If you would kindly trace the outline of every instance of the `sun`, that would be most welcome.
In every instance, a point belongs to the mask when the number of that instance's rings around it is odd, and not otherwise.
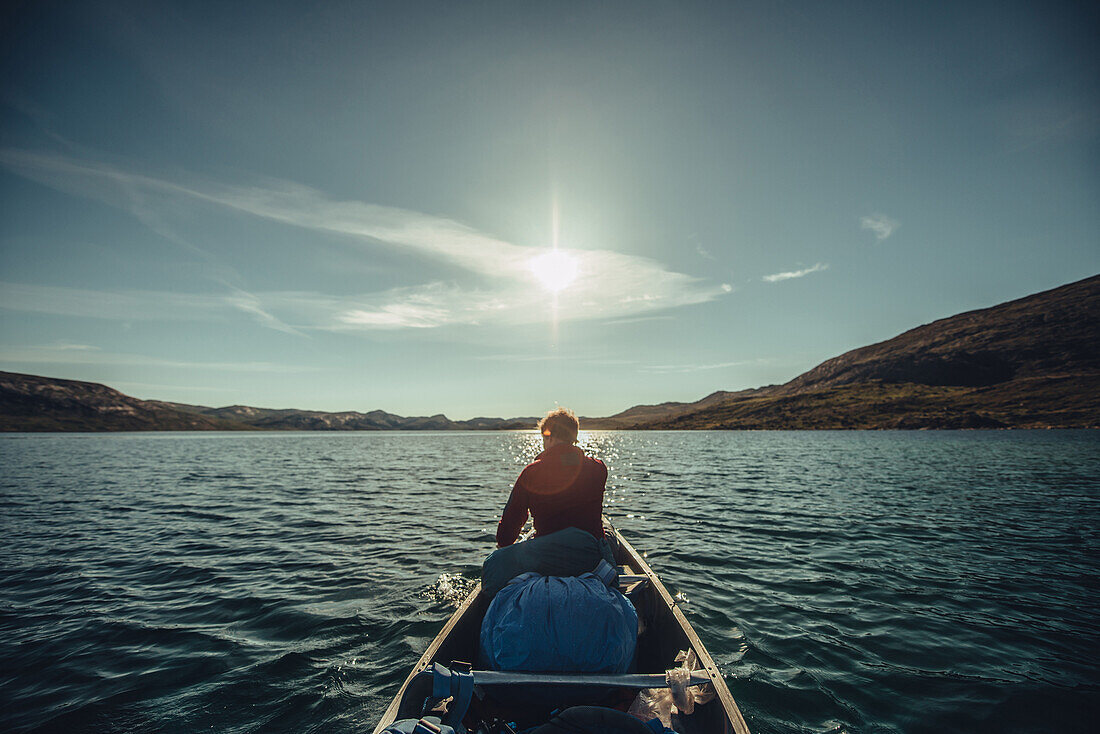
[[[553,250],[534,257],[529,262],[529,268],[541,284],[548,290],[556,293],[570,285],[576,278],[578,266],[576,258],[558,250]]]

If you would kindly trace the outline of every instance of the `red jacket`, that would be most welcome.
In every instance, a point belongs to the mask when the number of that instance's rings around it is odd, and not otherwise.
[[[498,546],[506,546],[515,542],[530,512],[537,536],[546,535],[568,527],[576,527],[587,531],[597,538],[603,538],[602,505],[608,470],[601,461],[586,455],[574,445],[558,444],[543,452],[524,469],[514,486],[498,526],[496,537]]]

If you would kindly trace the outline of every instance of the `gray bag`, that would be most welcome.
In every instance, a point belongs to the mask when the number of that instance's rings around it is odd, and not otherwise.
[[[588,532],[574,527],[570,527],[545,536],[538,537],[498,549],[489,555],[484,562],[482,572],[482,592],[492,599],[512,579],[524,573],[533,572],[543,576],[578,576],[591,572],[601,559],[607,560],[614,567],[614,559],[607,539],[598,539]]]

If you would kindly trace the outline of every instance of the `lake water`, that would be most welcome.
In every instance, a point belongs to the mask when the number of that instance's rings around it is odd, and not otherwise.
[[[368,732],[412,665],[477,576],[512,481],[541,444],[534,433],[330,433],[5,435],[0,445],[0,730],[77,732],[216,731]],[[1092,731],[1100,715],[1100,432],[592,432],[581,442],[611,469],[606,507],[614,522],[666,582],[713,655],[753,732],[933,732]]]

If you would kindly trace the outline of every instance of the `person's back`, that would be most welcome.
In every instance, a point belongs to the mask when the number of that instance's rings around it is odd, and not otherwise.
[[[498,526],[496,538],[498,547],[504,547],[515,542],[530,513],[538,537],[571,527],[581,528],[601,540],[604,536],[602,525],[602,505],[608,470],[600,460],[585,455],[575,444],[580,426],[574,414],[563,407],[549,413],[539,424],[545,449],[521,474],[514,486]]]
[[[608,471],[602,462],[586,455],[575,445],[580,425],[571,411],[561,408],[549,413],[539,424],[545,450],[525,468],[515,483],[497,528],[497,549],[486,558],[482,570],[482,590],[490,599],[513,579],[531,571],[542,576],[577,576],[592,572],[602,560],[614,569],[616,558],[602,528],[602,506]],[[515,542],[529,515],[533,518],[535,537],[520,543]]]

